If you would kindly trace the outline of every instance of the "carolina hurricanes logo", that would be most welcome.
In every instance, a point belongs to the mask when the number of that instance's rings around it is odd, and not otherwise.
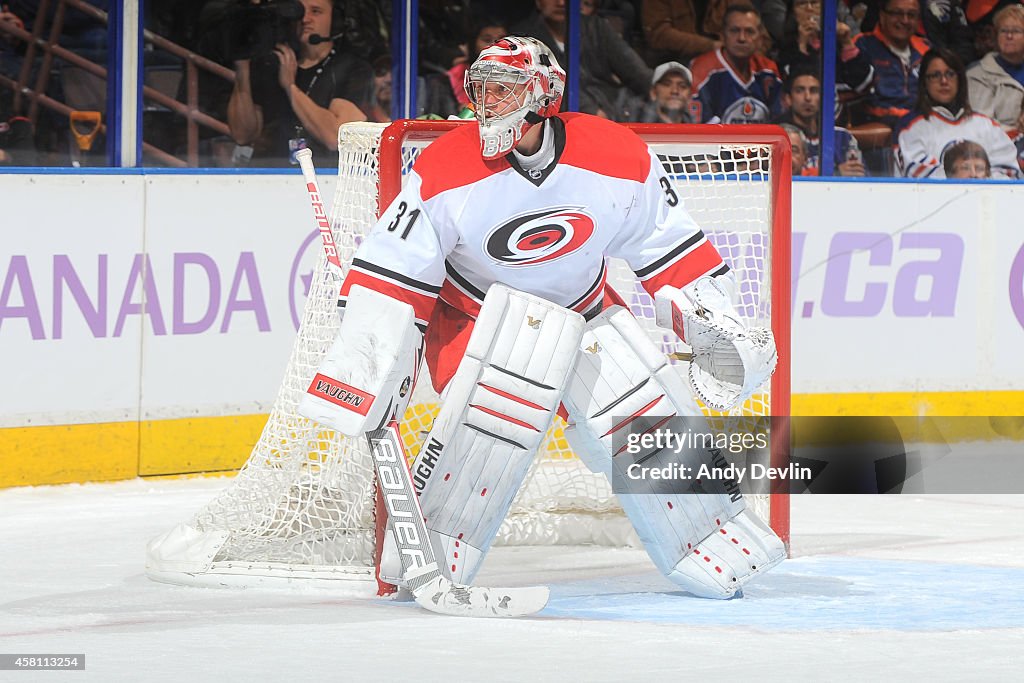
[[[493,229],[485,239],[485,251],[493,258],[503,264],[517,266],[528,266],[549,262],[568,255],[582,247],[594,232],[595,226],[593,219],[575,207],[561,207],[519,216]]]

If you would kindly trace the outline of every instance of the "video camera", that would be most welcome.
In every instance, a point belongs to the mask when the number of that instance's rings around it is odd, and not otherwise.
[[[271,53],[278,43],[288,43],[294,49],[298,50],[297,28],[304,15],[304,7],[299,0],[265,0],[255,3],[251,0],[236,0],[226,7],[221,24],[224,28],[224,53],[229,60],[251,59]]]

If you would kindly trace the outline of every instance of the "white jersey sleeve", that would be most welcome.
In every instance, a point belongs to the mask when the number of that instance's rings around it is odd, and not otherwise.
[[[610,245],[610,255],[624,259],[647,291],[653,295],[665,284],[681,288],[703,276],[723,274],[730,271],[717,250],[686,210],[683,202],[657,156],[648,148],[647,152],[650,156],[650,168],[644,181],[637,189],[634,202],[619,233]]]
[[[344,308],[351,286],[360,285],[411,305],[415,312],[416,324],[424,330],[445,277],[445,257],[452,249],[457,236],[442,234],[434,225],[421,197],[421,177],[414,171],[409,174],[403,189],[381,216],[376,224],[357,250],[340,292],[339,306]]]

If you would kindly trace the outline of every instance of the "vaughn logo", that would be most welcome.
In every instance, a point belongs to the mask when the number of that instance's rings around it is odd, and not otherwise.
[[[307,390],[308,394],[323,399],[364,416],[367,414],[375,398],[374,396],[324,375],[317,373]]]
[[[555,260],[571,254],[581,248],[596,230],[593,218],[576,207],[560,207],[518,216],[492,230],[485,239],[484,248],[488,255],[502,264],[517,266],[530,266]]]
[[[444,449],[444,445],[435,439],[431,439],[424,448],[423,454],[418,459],[415,470],[412,474],[413,484],[417,493],[421,493],[432,475],[438,459]]]

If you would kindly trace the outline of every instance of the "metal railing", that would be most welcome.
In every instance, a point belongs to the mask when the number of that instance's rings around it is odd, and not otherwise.
[[[106,12],[82,0],[58,0],[47,36],[43,35],[52,0],[41,0],[31,33],[6,23],[0,23],[0,31],[26,44],[26,52],[17,80],[0,73],[0,84],[14,91],[14,112],[24,112],[27,99],[27,116],[34,126],[38,119],[40,106],[45,107],[63,116],[69,116],[73,110],[70,106],[46,94],[54,57],[107,81],[107,67],[83,57],[59,45],[68,5],[107,26],[109,20]],[[223,135],[230,135],[228,124],[200,110],[199,105],[199,69],[232,83],[236,79],[233,71],[146,29],[143,33],[145,42],[182,60],[184,64],[185,101],[181,102],[153,87],[143,85],[143,99],[151,101],[184,118],[186,129],[185,160],[142,140],[142,150],[167,166],[199,166],[199,125]],[[31,88],[29,82],[38,52],[42,53],[37,75]]]

